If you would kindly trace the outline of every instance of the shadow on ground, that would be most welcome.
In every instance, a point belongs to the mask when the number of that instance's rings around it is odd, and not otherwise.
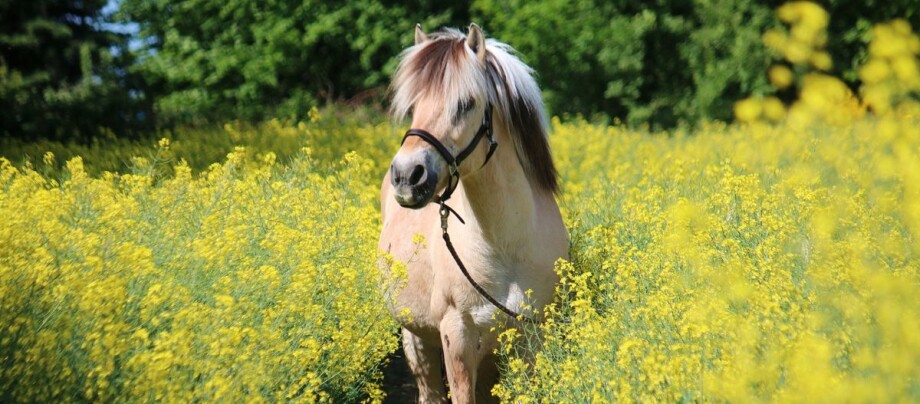
[[[417,388],[413,377],[409,368],[401,345],[399,349],[388,357],[388,364],[384,370],[384,374],[383,387],[386,394],[384,404],[390,404],[413,403],[417,402]]]

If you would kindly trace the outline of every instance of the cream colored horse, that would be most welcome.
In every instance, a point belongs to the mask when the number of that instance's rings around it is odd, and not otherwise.
[[[381,198],[383,224],[379,247],[407,265],[409,281],[396,293],[391,313],[402,322],[404,351],[419,388],[419,402],[445,402],[447,398],[440,368],[445,367],[453,402],[493,401],[490,391],[497,375],[494,353],[501,328],[515,321],[480,294],[464,276],[442,240],[438,200],[452,184],[451,168],[445,151],[455,156],[469,150],[468,155],[458,166],[459,184],[448,203],[457,212],[448,219],[450,237],[471,277],[499,303],[518,313],[525,302],[539,311],[551,298],[558,279],[553,270],[555,260],[567,257],[567,236],[555,198],[557,176],[549,151],[542,99],[531,69],[511,54],[510,46],[485,37],[474,23],[466,35],[453,29],[427,35],[417,26],[414,45],[405,51],[394,78],[392,110],[397,120],[411,115],[412,131],[429,133],[435,141],[407,135],[382,183]],[[478,135],[488,124],[494,129],[495,153],[488,159],[488,138]],[[413,239],[417,233],[425,236],[427,246],[420,250]],[[433,141],[445,146],[440,153]],[[406,308],[412,315],[403,316]]]

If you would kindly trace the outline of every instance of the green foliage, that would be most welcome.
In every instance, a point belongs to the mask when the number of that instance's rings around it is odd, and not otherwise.
[[[573,113],[588,115],[601,114],[634,124],[649,123],[662,128],[705,120],[731,120],[733,102],[751,93],[761,95],[771,91],[764,74],[773,59],[761,40],[761,33],[778,24],[772,11],[783,2],[746,0],[714,1],[710,0],[637,2],[563,1],[478,0],[473,3],[473,15],[480,18],[492,35],[514,46],[539,74],[549,108],[556,114]],[[829,49],[839,72],[854,89],[859,85],[855,67],[865,56],[862,44],[872,23],[899,17],[910,19],[916,17],[920,4],[917,0],[855,4],[835,1],[828,5],[831,20]]]
[[[766,79],[756,74],[769,61],[759,39],[762,28],[771,20],[769,7],[742,0],[727,2],[697,1],[693,4],[663,1],[651,3],[579,1],[574,5],[559,0],[530,2],[480,0],[474,3],[475,10],[482,15],[493,34],[515,46],[540,74],[542,84],[548,95],[547,102],[554,113],[604,114],[634,123],[650,122],[660,126],[672,126],[682,121],[694,122],[701,119],[726,119],[730,117],[732,101],[745,94],[766,88]]]
[[[272,118],[305,120],[311,107],[336,102],[378,105],[384,103],[387,85],[401,50],[411,44],[413,24],[420,23],[427,31],[479,22],[491,36],[513,45],[538,74],[551,114],[576,114],[667,128],[709,120],[732,120],[732,103],[748,95],[762,96],[774,93],[763,73],[777,58],[763,44],[761,33],[781,25],[772,13],[783,1],[764,0],[613,2],[594,0],[502,0],[398,2],[391,0],[358,0],[353,2],[274,0],[123,0],[115,16],[101,12],[106,1],[8,0],[0,5],[0,134],[29,139],[46,138],[90,144],[94,138],[131,135],[155,126],[220,124],[237,119],[254,123]],[[824,5],[830,14],[826,48],[835,66],[829,73],[844,78],[853,90],[861,84],[855,67],[867,58],[863,45],[873,24],[897,17],[915,22],[920,0],[874,1],[857,4],[835,0]],[[127,37],[102,28],[114,19],[140,26],[130,52]],[[779,98],[790,101],[795,94],[779,92]]]
[[[127,37],[101,28],[108,18],[102,12],[106,0],[75,1],[13,0],[0,2],[0,111],[0,135],[31,139],[43,138],[85,141],[94,136],[106,133],[130,134],[140,127],[145,116],[140,101],[128,94],[134,79],[122,70],[133,61],[126,51]]]
[[[420,6],[377,0],[364,0],[344,3],[328,1],[295,1],[195,0],[180,2],[165,0],[126,0],[122,5],[123,18],[141,23],[141,35],[147,39],[149,56],[137,67],[158,90],[156,108],[165,123],[209,121],[237,118],[248,120],[259,120],[274,116],[303,119],[311,107],[321,101],[348,98],[362,99],[382,95],[400,50],[411,43],[413,25],[417,22],[430,27],[454,24],[467,19],[463,3],[433,2]]]

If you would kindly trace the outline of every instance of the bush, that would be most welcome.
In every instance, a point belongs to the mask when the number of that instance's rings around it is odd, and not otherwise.
[[[140,78],[125,71],[134,61],[127,48],[128,37],[106,29],[111,16],[103,11],[107,2],[100,0],[79,1],[13,0],[0,3],[0,111],[0,136],[29,140],[44,139],[87,142],[96,137],[133,136],[152,128],[154,119],[145,100],[138,91]]]
[[[574,113],[589,116],[599,114],[635,125],[645,123],[664,128],[710,120],[732,120],[732,104],[748,94],[767,95],[773,92],[764,74],[773,57],[760,40],[762,33],[779,24],[772,11],[783,2],[750,0],[716,1],[609,2],[545,0],[541,1],[479,0],[473,3],[473,14],[482,19],[490,34],[514,46],[537,71],[550,108],[554,114]],[[920,9],[920,1],[908,0],[883,4],[832,2],[828,8],[831,18],[828,49],[836,74],[844,78],[852,89],[860,85],[856,69],[866,57],[862,43],[868,35],[871,24],[898,17],[911,20]]]
[[[304,120],[310,108],[322,102],[356,98],[360,101],[381,100],[399,52],[412,42],[414,25],[419,22],[428,27],[459,24],[467,19],[464,3],[433,3],[406,5],[398,2],[371,0],[344,3],[324,1],[290,1],[255,2],[240,0],[212,0],[189,2],[128,0],[121,3],[123,19],[139,22],[147,48],[141,51],[148,54],[137,67],[156,90],[156,110],[162,124],[217,122],[229,119],[241,119],[253,122],[273,118]]]

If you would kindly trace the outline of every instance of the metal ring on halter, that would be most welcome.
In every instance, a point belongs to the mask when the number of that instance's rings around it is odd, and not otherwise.
[[[402,143],[410,136],[417,136],[433,146],[442,156],[448,164],[449,177],[447,186],[440,196],[435,196],[435,201],[440,205],[439,210],[442,232],[442,237],[448,250],[464,276],[476,291],[497,308],[513,318],[519,319],[530,322],[535,322],[534,320],[514,312],[499,302],[472,278],[459,256],[450,239],[448,231],[448,223],[449,215],[453,214],[461,223],[466,224],[462,217],[446,203],[460,182],[459,166],[475,149],[482,138],[486,137],[488,144],[487,154],[483,166],[490,160],[498,144],[495,140],[492,128],[492,114],[491,103],[485,109],[482,123],[471,143],[455,157],[451,155],[446,146],[428,132],[420,129],[409,129],[404,136]]]
[[[488,141],[488,150],[483,166],[490,160],[497,146],[492,128],[492,107],[489,103],[485,109],[481,125],[470,144],[459,153],[456,157],[452,155],[447,147],[438,139],[430,133],[424,130],[415,128],[409,129],[404,136],[402,143],[410,136],[418,137],[433,146],[447,163],[450,177],[447,187],[439,198],[437,199],[442,202],[448,200],[456,187],[459,183],[459,167],[466,158],[475,150],[484,136]],[[456,180],[452,179],[456,176]]]

